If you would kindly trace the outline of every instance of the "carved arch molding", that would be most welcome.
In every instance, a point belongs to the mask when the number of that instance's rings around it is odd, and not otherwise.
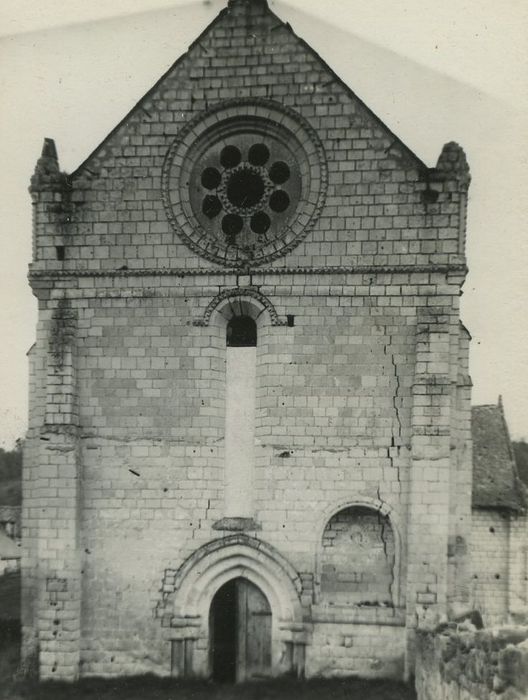
[[[162,170],[162,196],[167,217],[173,229],[190,249],[209,261],[232,267],[245,267],[269,262],[292,251],[315,225],[324,205],[328,183],[327,162],[322,142],[307,120],[294,110],[275,101],[263,99],[235,99],[221,102],[195,117],[182,128],[167,153]]]
[[[215,311],[228,321],[234,316],[248,315],[256,321],[263,313],[268,312],[270,326],[288,326],[287,320],[280,318],[272,302],[255,287],[243,287],[226,289],[222,291],[210,301],[205,310],[202,317],[193,321],[194,326],[206,327],[210,325],[212,317]]]
[[[172,674],[181,676],[192,675],[204,677],[210,675],[210,657],[209,610],[215,594],[227,582],[236,578],[245,578],[261,590],[269,602],[272,612],[272,666],[275,674],[293,672],[302,674],[304,670],[304,650],[309,632],[303,621],[305,617],[302,601],[302,583],[298,574],[288,561],[272,546],[247,535],[238,534],[212,541],[198,549],[185,560],[179,568],[165,570],[161,588],[162,594],[155,611],[156,617],[161,620],[165,636],[179,651],[172,657],[179,659]]]
[[[316,553],[316,580],[320,582],[317,592],[317,600],[333,598],[342,604],[363,605],[389,605],[397,608],[405,605],[401,583],[402,571],[402,527],[397,514],[385,501],[364,497],[348,499],[327,509],[319,522]],[[337,579],[332,581],[336,573]]]

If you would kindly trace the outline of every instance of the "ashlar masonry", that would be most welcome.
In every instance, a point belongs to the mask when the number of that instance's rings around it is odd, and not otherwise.
[[[31,182],[34,222],[30,283],[39,305],[37,341],[31,353],[31,409],[24,470],[24,658],[45,680],[147,673],[240,680],[285,674],[404,677],[413,671],[416,630],[468,601],[470,587],[469,544],[471,537],[471,409],[467,359],[469,336],[459,320],[459,297],[466,273],[465,236],[469,171],[463,151],[455,142],[445,145],[434,168],[414,155],[262,0],[232,0],[208,28],[73,174],[62,173],[53,141],[46,139]]]

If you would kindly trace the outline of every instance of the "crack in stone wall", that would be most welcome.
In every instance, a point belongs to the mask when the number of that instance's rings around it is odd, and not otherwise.
[[[398,368],[391,348],[393,343],[393,337],[389,335],[389,342],[384,345],[384,352],[385,356],[389,357],[393,370],[393,374],[395,381],[395,388],[392,397],[394,421],[393,423],[393,435],[391,440],[391,444],[387,449],[387,456],[393,469],[395,468],[400,491],[401,493],[401,483],[400,465],[395,463],[392,451],[396,448],[398,459],[400,455],[402,435],[402,422],[400,414],[400,408],[398,404],[400,396],[400,378],[398,372]],[[395,424],[397,429],[394,430]]]

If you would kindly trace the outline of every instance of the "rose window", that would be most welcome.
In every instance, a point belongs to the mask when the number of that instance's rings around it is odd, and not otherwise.
[[[275,258],[293,248],[308,231],[315,220],[324,199],[326,184],[326,169],[321,146],[316,136],[298,115],[265,100],[256,102],[240,103],[227,102],[192,122],[183,130],[169,152],[164,168],[163,188],[164,200],[169,220],[183,240],[195,251],[212,261],[235,265],[264,262]]]
[[[289,154],[277,144],[268,145],[258,141],[253,143],[247,138],[238,138],[238,146],[231,143],[208,154],[203,162],[199,180],[201,204],[199,215],[203,226],[227,244],[248,248],[266,243],[287,221],[295,211],[295,203],[300,194],[299,176]]]

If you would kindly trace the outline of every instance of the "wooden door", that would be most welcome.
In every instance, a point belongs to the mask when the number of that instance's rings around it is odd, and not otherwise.
[[[222,586],[215,595],[212,602],[210,612],[210,647],[212,675],[215,681],[223,683],[234,683],[237,679],[238,618],[238,589],[236,580],[231,580]]]
[[[269,677],[271,670],[271,637],[272,613],[267,599],[260,589],[246,579],[238,578],[226,583],[218,590],[213,599],[210,611],[210,645],[212,677],[218,682],[241,682],[247,680]]]
[[[237,666],[237,681],[241,681],[269,677],[271,670],[271,626],[272,620],[270,607],[267,599],[260,589],[247,580],[242,578],[237,580],[238,641]]]

